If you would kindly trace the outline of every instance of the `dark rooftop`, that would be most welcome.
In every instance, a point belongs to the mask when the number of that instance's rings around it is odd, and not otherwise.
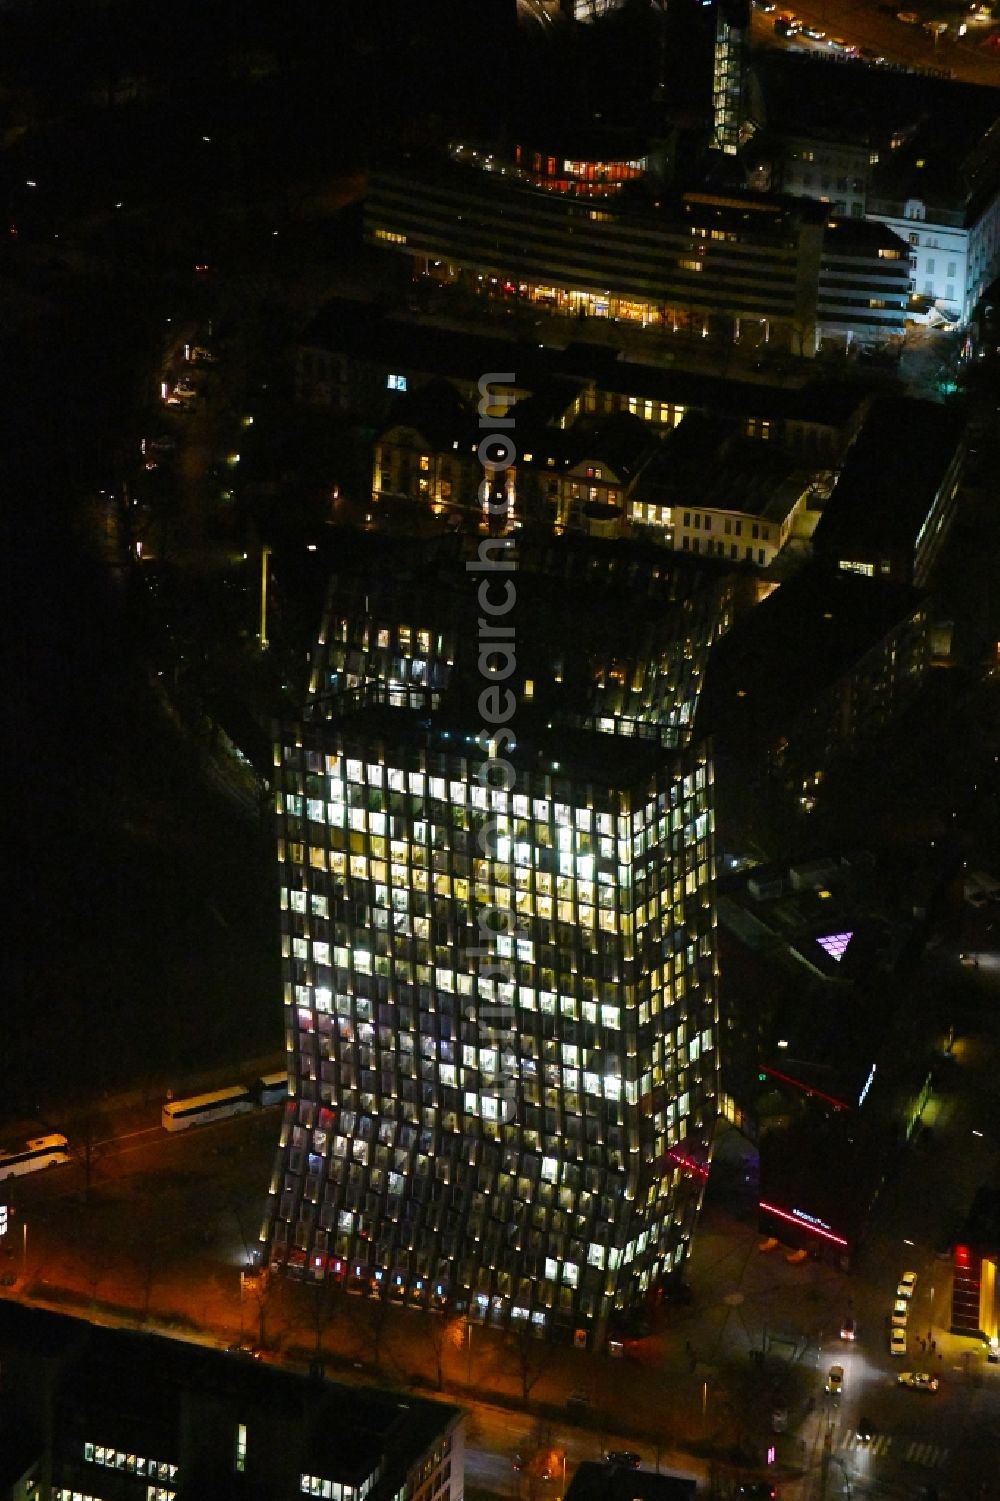
[[[813,540],[816,552],[835,560],[842,558],[892,557],[900,548],[913,549],[947,471],[963,438],[964,420],[960,413],[943,405],[907,397],[885,397],[876,401],[846,458],[841,475],[817,525]]]
[[[579,1466],[566,1492],[566,1501],[693,1501],[697,1491],[696,1480],[687,1477],[657,1473],[644,1469],[635,1470],[621,1466],[584,1461]]]
[[[902,621],[918,610],[922,596],[914,589],[879,579],[869,579],[813,564],[791,578],[740,619],[713,649],[699,712],[699,729],[735,746],[787,726],[801,709],[843,676]]]
[[[759,49],[755,56],[755,70],[760,78],[768,120],[784,135],[807,134],[811,129],[838,139],[864,141],[881,150],[895,133],[924,121],[940,138],[943,147],[959,159],[973,149],[1000,114],[1000,90],[884,68],[856,66],[776,49]]]
[[[532,433],[557,416],[564,399],[569,406],[573,389],[593,383],[601,390],[699,408],[836,426],[847,422],[865,397],[844,383],[815,378],[796,388],[722,377],[635,359],[623,359],[613,346],[577,340],[562,348],[436,326],[403,317],[384,316],[371,304],[341,298],[326,304],[299,335],[300,346],[338,352],[387,369],[460,380],[474,386],[485,370],[513,371],[516,388],[538,399],[525,398],[517,409]]]

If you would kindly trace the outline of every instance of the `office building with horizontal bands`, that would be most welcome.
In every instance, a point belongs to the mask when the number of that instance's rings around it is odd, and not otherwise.
[[[600,1339],[605,1323],[682,1267],[703,1190],[717,1099],[712,769],[708,748],[693,745],[690,731],[708,651],[729,610],[727,581],[712,565],[646,548],[522,535],[516,553],[509,538],[452,537],[418,545],[413,539],[345,538],[313,667],[305,723],[281,729],[275,749],[287,1036],[293,1104],[284,1124],[264,1231],[272,1266],[419,1306],[452,1307],[476,1320],[538,1334]],[[502,729],[483,730],[490,644],[488,611],[515,593],[505,624],[517,662],[503,686],[514,706]],[[502,737],[503,777],[489,756],[491,736]]]
[[[462,1501],[464,1490],[464,1425],[461,1411],[446,1404],[307,1377],[242,1356],[147,1333],[101,1328],[80,1320],[4,1302],[0,1307],[0,1354],[4,1375],[3,1410],[16,1441],[3,1446],[15,1483],[2,1492],[7,1501],[173,1501],[259,1497],[283,1501],[309,1496],[335,1501]]]
[[[875,344],[903,334],[910,283],[907,246],[886,227],[829,220],[827,204],[749,192],[674,192],[653,182],[646,156],[619,162],[581,162],[519,152],[509,161],[457,144],[449,160],[416,162],[370,175],[365,231],[371,242],[410,256],[415,274],[464,284],[482,295],[516,297],[551,313],[654,324],[696,337],[763,338],[796,354],[812,355],[825,335]]]

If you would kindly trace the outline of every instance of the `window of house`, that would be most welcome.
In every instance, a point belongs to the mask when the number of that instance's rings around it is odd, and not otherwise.
[[[927,260],[926,267],[926,273],[929,275],[933,275],[935,270],[935,259],[932,257]]]
[[[407,389],[407,377],[402,374],[396,374],[388,373],[386,383],[387,389],[405,392]]]
[[[952,261],[947,264],[947,277],[953,279],[956,274],[956,262]]]
[[[686,527],[690,527],[691,523],[691,512],[684,512],[683,525]]]

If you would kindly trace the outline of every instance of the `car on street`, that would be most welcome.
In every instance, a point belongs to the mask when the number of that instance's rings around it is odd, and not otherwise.
[[[906,1271],[902,1275],[899,1281],[896,1294],[897,1298],[908,1298],[912,1297],[918,1278],[918,1273],[914,1271]]]
[[[842,1393],[844,1380],[844,1367],[838,1364],[833,1364],[829,1371],[826,1383],[825,1390],[832,1395],[838,1396]]]
[[[826,32],[812,25],[805,25],[802,29],[805,36],[810,39],[816,41],[823,41],[826,37]]]
[[[905,1357],[907,1350],[907,1337],[905,1328],[893,1328],[890,1333],[890,1355],[894,1357]]]
[[[750,1481],[742,1484],[736,1494],[739,1501],[777,1501],[778,1493],[777,1489],[768,1481]]]
[[[589,1394],[584,1391],[578,1390],[571,1393],[567,1399],[566,1405],[569,1410],[588,1410],[591,1404]]]
[[[897,1378],[897,1384],[911,1390],[928,1392],[932,1393],[937,1392],[939,1385],[938,1379],[928,1373],[918,1372],[902,1372]]]
[[[844,1320],[841,1328],[840,1337],[843,1341],[852,1342],[856,1340],[856,1322],[853,1316],[847,1316]]]
[[[870,1419],[864,1416],[860,1416],[857,1421],[856,1426],[856,1439],[857,1443],[863,1445],[871,1443],[874,1435],[874,1429]]]
[[[263,1351],[259,1346],[250,1341],[244,1340],[233,1343],[227,1347],[227,1354],[260,1361],[263,1357]]]
[[[639,1469],[641,1462],[641,1456],[635,1451],[608,1451],[605,1456],[605,1461],[609,1464],[634,1469]]]
[[[903,1298],[897,1298],[894,1303],[891,1318],[891,1327],[905,1329],[907,1323],[909,1310],[909,1304],[907,1300]]]

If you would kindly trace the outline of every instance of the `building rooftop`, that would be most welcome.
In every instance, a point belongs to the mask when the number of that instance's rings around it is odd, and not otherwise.
[[[943,150],[950,151],[957,162],[974,150],[1000,113],[1000,90],[891,69],[857,66],[778,49],[760,49],[755,56],[755,69],[760,79],[767,116],[781,135],[809,135],[867,144],[880,152],[880,169],[893,137],[922,123],[931,135],[939,134]]]
[[[699,712],[699,730],[719,736],[722,744],[737,747],[788,726],[798,713],[847,673],[886,636],[920,607],[922,596],[916,590],[881,579],[869,579],[814,564],[797,573],[736,622],[732,630],[715,645],[710,661]]]
[[[642,499],[664,505],[684,505],[738,511],[776,521],[783,520],[809,483],[809,476],[801,471],[779,442],[764,442],[746,438],[737,419],[688,410],[676,428],[669,432],[644,468],[641,483]]]
[[[585,1461],[579,1465],[566,1493],[566,1501],[692,1501],[697,1492],[696,1480],[688,1477],[657,1473],[644,1469],[635,1470],[622,1466]]]
[[[402,316],[385,316],[371,304],[340,298],[325,305],[300,334],[299,346],[335,352],[391,370],[442,376],[474,386],[484,371],[513,371],[515,388],[524,394],[515,410],[533,435],[556,420],[572,401],[574,392],[593,385],[605,391],[685,406],[840,428],[866,400],[865,394],[840,381],[814,378],[797,388],[692,371],[651,360],[624,359],[614,346],[577,340],[560,347],[443,327]],[[671,348],[662,351],[672,360]]]
[[[941,404],[905,397],[883,397],[874,402],[858,437],[848,453],[838,481],[816,527],[813,539],[815,552],[836,561],[842,559],[890,558],[901,549],[914,550],[940,487],[962,441],[964,418],[956,411]]]

